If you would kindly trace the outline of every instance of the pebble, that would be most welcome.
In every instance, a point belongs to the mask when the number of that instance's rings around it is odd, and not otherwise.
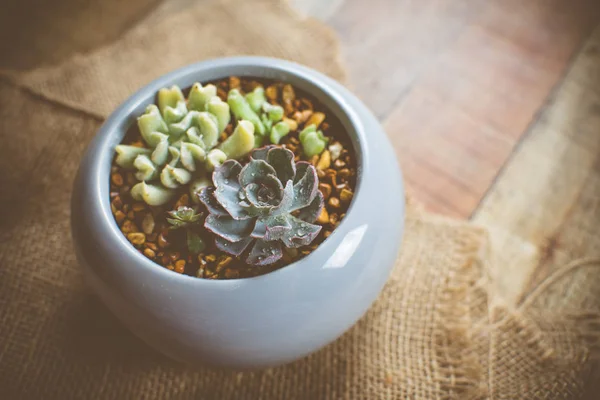
[[[114,213],[114,216],[116,221],[119,225],[125,220],[126,216],[122,211],[118,210]]]
[[[347,189],[342,189],[340,193],[340,200],[345,203],[349,203],[352,199],[353,195],[352,191],[351,191]]]
[[[307,121],[306,120],[305,126],[313,125],[317,128],[320,128],[319,127],[324,120],[325,118],[325,114],[321,112],[315,112],[310,115],[310,116]]]
[[[185,271],[186,261],[180,259],[175,262],[175,264],[174,268],[175,272],[182,274]]]
[[[338,208],[340,207],[340,203],[339,199],[335,197],[331,197],[328,202],[328,203],[331,207]]]
[[[331,163],[331,154],[329,150],[325,150],[321,155],[318,162],[316,166],[316,168],[323,170],[324,170],[330,167]]]
[[[169,246],[169,242],[166,239],[162,233],[158,236],[157,243],[158,241],[158,246],[162,248]]]
[[[138,228],[133,221],[129,220],[125,220],[121,229],[124,234],[128,234],[134,232],[138,232],[139,230]]]
[[[143,252],[143,254],[147,257],[152,259],[153,258],[157,255],[156,254],[152,249],[148,248],[146,248]]]
[[[124,182],[123,177],[122,175],[118,173],[114,173],[113,175],[112,173],[111,180],[112,182],[115,186],[120,187],[122,186]]]
[[[322,193],[325,199],[328,199],[330,196],[332,192],[332,188],[331,185],[324,183],[319,183],[318,187],[319,189]]]
[[[151,213],[147,213],[144,217],[141,224],[142,225],[142,229],[144,233],[150,235],[153,231],[155,226],[155,222],[153,217]]]
[[[323,208],[321,213],[318,218],[317,221],[319,224],[325,224],[329,222],[329,214],[326,208]]]
[[[127,234],[127,237],[130,242],[135,245],[141,245],[145,243],[146,238],[144,233],[138,232],[134,232]]]

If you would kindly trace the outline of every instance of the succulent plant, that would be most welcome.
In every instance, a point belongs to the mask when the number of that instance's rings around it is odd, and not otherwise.
[[[212,171],[214,167],[221,164],[228,158],[240,158],[249,153],[254,146],[253,132],[247,133],[248,125],[255,127],[248,121],[239,121],[234,134],[221,145],[222,150],[214,149],[218,142],[219,135],[230,122],[230,106],[216,95],[216,87],[212,85],[203,86],[196,82],[191,88],[187,101],[178,85],[159,90],[157,97],[157,105],[149,105],[143,115],[138,118],[138,127],[141,135],[148,147],[144,148],[128,145],[117,145],[116,163],[126,169],[136,170],[135,176],[140,182],[133,187],[131,193],[136,200],[142,200],[152,205],[160,205],[170,200],[173,194],[168,192],[201,178],[206,171]]]
[[[288,122],[281,122],[284,116],[284,111],[281,106],[271,104],[266,100],[264,88],[259,86],[244,97],[237,89],[231,90],[228,95],[228,102],[235,117],[239,120],[245,120],[249,121],[253,124],[255,136],[254,147],[261,147],[267,135],[272,144],[278,144],[280,139],[290,131],[290,126]]]
[[[254,127],[252,123],[245,120],[238,121],[238,123],[234,131],[218,148],[226,154],[227,158],[237,159],[249,153],[254,147],[255,142],[254,135]]]
[[[317,130],[316,126],[314,124],[310,124],[301,131],[299,135],[299,139],[303,147],[304,152],[307,157],[311,157],[315,155],[321,154],[324,150],[328,142],[328,138],[326,138],[321,130]]]
[[[252,92],[246,94],[245,98],[248,103],[255,113],[259,113],[262,108],[263,104],[267,102],[264,89],[262,86],[257,86]]]
[[[285,122],[281,121],[276,124],[271,128],[270,139],[271,143],[275,144],[279,144],[280,140],[290,132],[290,128],[288,124]]]
[[[244,96],[243,96],[238,89],[233,89],[229,91],[227,101],[233,113],[238,120],[248,120],[254,125],[255,133],[261,137],[266,133],[265,127],[256,111],[252,107]]]
[[[186,239],[188,250],[193,254],[197,254],[204,250],[206,246],[198,233],[193,229],[199,226],[202,217],[202,213],[198,213],[195,208],[185,206],[181,206],[174,210],[168,212],[167,222],[171,225],[171,229],[186,229]]]
[[[295,248],[310,244],[321,230],[321,226],[313,224],[322,211],[324,201],[323,196],[318,189],[318,177],[315,169],[311,164],[301,161],[294,164],[294,155],[289,149],[273,146],[268,146],[252,151],[249,163],[244,166],[234,160],[228,160],[213,172],[213,185],[200,191],[200,201],[205,204],[209,213],[205,221],[205,227],[216,235],[215,243],[218,248],[232,255],[239,256],[250,248],[246,260],[249,265],[268,265],[282,258],[282,247]]]

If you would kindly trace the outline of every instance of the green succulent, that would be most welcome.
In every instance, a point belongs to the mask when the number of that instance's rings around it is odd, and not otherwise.
[[[160,205],[169,201],[174,195],[174,190],[202,178],[202,175],[213,170],[215,166],[222,164],[228,158],[241,158],[250,152],[254,146],[253,131],[248,133],[248,125],[254,128],[250,122],[239,121],[234,132],[219,149],[214,149],[218,142],[219,135],[229,123],[231,117],[229,105],[216,95],[216,87],[212,85],[203,86],[198,82],[191,87],[187,102],[179,86],[160,89],[157,96],[157,105],[149,105],[143,115],[138,118],[138,127],[141,135],[148,147],[144,148],[127,145],[116,145],[116,163],[124,168],[136,171],[135,176],[140,182],[132,188],[131,193],[134,199],[153,205]]]
[[[303,147],[304,152],[307,157],[311,157],[315,155],[321,154],[324,150],[328,142],[328,138],[324,136],[323,132],[317,129],[315,125],[311,124],[302,130],[299,135],[299,139]]]
[[[282,122],[284,114],[284,110],[281,106],[270,104],[266,99],[263,87],[259,86],[244,96],[236,89],[232,89],[228,94],[228,103],[236,119],[250,121],[254,127],[254,147],[261,147],[267,138],[272,144],[278,144],[282,137],[288,134],[290,130],[289,124]]]
[[[215,243],[218,248],[232,255],[239,256],[250,248],[246,258],[247,263],[251,265],[268,265],[282,258],[282,247],[295,248],[310,244],[321,230],[321,226],[313,224],[320,214],[324,203],[323,196],[318,189],[318,179],[315,167],[305,161],[294,163],[294,155],[289,149],[273,146],[267,146],[253,151],[249,162],[244,166],[234,160],[228,160],[216,169],[213,175],[213,185],[200,191],[200,201],[206,206],[208,213],[204,226],[216,235]]]
[[[186,206],[181,206],[174,210],[168,212],[167,222],[171,224],[172,228],[185,228],[190,227],[198,223],[202,217],[202,213],[198,213],[194,208]]]
[[[186,242],[189,252],[193,254],[197,254],[203,251],[206,246],[200,235],[193,229],[200,226],[201,219],[203,215],[202,213],[198,213],[195,208],[185,206],[181,206],[176,209],[178,210],[169,211],[167,221],[171,225],[171,229],[186,229]]]

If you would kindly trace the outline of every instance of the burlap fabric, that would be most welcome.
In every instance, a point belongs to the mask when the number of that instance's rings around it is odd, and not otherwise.
[[[571,399],[581,395],[596,349],[600,325],[597,291],[600,275],[593,260],[574,264],[548,280],[515,310],[502,304],[501,297],[491,292],[486,272],[490,258],[486,230],[465,223],[427,215],[414,204],[409,205],[401,256],[380,298],[362,320],[339,340],[305,359],[283,367],[261,371],[241,372],[192,368],[165,359],[130,335],[84,287],[72,250],[69,233],[69,206],[71,182],[84,149],[107,114],[128,94],[162,73],[193,61],[222,55],[257,54],[277,56],[299,61],[341,80],[343,73],[337,58],[337,43],[330,30],[315,21],[298,18],[284,3],[265,1],[254,2],[213,1],[194,6],[178,14],[161,8],[120,38],[88,54],[80,54],[54,65],[23,72],[6,72],[0,84],[0,222],[0,398],[13,399],[281,399]],[[124,27],[105,17],[111,26]]]

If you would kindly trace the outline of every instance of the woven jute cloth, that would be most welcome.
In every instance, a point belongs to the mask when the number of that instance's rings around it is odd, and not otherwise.
[[[69,229],[69,205],[72,181],[83,151],[107,115],[134,90],[171,69],[212,57],[242,54],[268,55],[295,60],[343,81],[343,69],[338,59],[338,43],[329,28],[313,20],[299,17],[282,1],[212,1],[186,6],[181,12],[166,4],[140,17],[136,14],[147,7],[139,1],[119,4],[118,10],[99,5],[107,33],[90,32],[91,36],[58,44],[48,38],[39,51],[50,53],[53,45],[62,59],[27,71],[4,71],[0,84],[0,324],[0,399],[463,399],[568,399],[580,397],[594,361],[600,325],[598,291],[600,280],[599,265],[592,260],[576,262],[549,278],[517,307],[505,306],[489,281],[487,272],[491,258],[487,230],[465,223],[427,214],[411,201],[407,206],[406,231],[397,265],[378,300],[358,324],[332,344],[302,360],[274,369],[241,372],[189,367],[164,358],[127,332],[92,295],[83,283],[72,248]],[[90,52],[86,47],[100,41],[104,44]],[[74,54],[68,46],[87,52]],[[84,15],[95,15],[91,5]],[[21,62],[33,62],[23,55]]]

